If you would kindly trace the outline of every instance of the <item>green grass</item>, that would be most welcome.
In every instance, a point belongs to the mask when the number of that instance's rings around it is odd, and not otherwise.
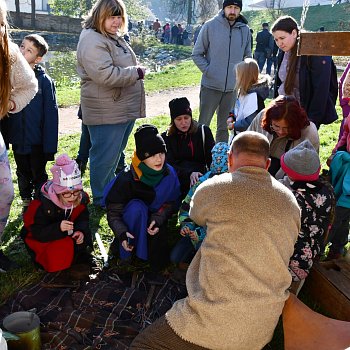
[[[56,92],[57,102],[59,107],[68,107],[74,105],[78,105],[80,102],[80,87],[60,87],[62,88],[57,88]]]
[[[163,90],[189,86],[196,86],[200,83],[201,73],[192,60],[186,60],[181,62],[172,64],[165,67],[159,72],[152,72],[145,75],[145,89],[146,93],[152,93]],[[79,104],[80,100],[80,86],[66,86],[62,84],[62,86],[57,87],[57,99],[59,107],[66,107]]]
[[[350,4],[346,3],[334,6],[329,5],[317,6],[310,6],[305,20],[304,29],[308,31],[317,31],[322,26],[324,26],[326,31],[350,31],[350,25],[349,17],[350,11]],[[247,19],[250,27],[254,30],[254,40],[257,31],[261,30],[261,26],[263,22],[267,22],[271,25],[278,17],[277,12],[274,13],[269,10],[260,10],[258,11],[244,11],[243,14]],[[283,9],[279,15],[289,15],[295,18],[300,25],[302,7],[293,7],[291,8]]]
[[[163,71],[147,74],[145,80],[145,88],[147,93],[152,92],[160,91],[174,88],[190,86],[198,86],[200,82],[201,76],[201,72],[193,62],[191,59],[167,66]]]

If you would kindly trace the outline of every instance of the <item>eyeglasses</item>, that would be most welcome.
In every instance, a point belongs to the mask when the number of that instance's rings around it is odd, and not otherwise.
[[[70,192],[66,192],[62,193],[62,197],[65,198],[70,198],[71,196],[78,197],[80,195],[81,191],[82,190],[75,190],[77,191]]]
[[[270,127],[272,131],[278,132],[282,131],[283,132],[287,132],[289,131],[289,127],[281,127],[277,125],[276,125],[273,123],[271,123]]]

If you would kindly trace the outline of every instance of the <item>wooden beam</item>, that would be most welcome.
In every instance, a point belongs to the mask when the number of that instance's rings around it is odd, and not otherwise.
[[[319,32],[315,33],[311,32],[300,33],[300,35],[298,46],[298,55],[304,55],[327,56],[350,56],[350,32]]]

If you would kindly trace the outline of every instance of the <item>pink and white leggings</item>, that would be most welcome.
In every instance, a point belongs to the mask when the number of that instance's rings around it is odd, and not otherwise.
[[[9,161],[8,158],[6,149],[4,146],[3,139],[1,133],[0,134],[0,194],[0,244],[2,238],[3,232],[6,225],[10,210],[11,204],[13,200],[14,196],[14,192]]]

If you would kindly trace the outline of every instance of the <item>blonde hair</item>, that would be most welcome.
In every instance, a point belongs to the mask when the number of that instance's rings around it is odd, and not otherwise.
[[[0,24],[4,29],[3,35],[0,38],[0,119],[6,115],[9,110],[9,103],[11,92],[10,71],[11,73],[11,60],[9,48],[8,21],[7,23],[7,9],[6,4],[4,0],[0,0]]]
[[[240,62],[236,65],[236,91],[240,90],[239,91],[240,95],[247,95],[249,90],[252,86],[258,82],[259,72],[259,68],[257,63],[254,59],[250,58],[246,58],[244,61]]]
[[[107,18],[111,16],[122,16],[122,24],[119,30],[119,34],[123,34],[127,32],[127,25],[128,21],[124,2],[121,0],[98,0],[95,4],[91,10],[87,18],[82,23],[83,28],[90,29],[88,28],[94,29],[98,32],[105,36],[110,36],[105,30],[104,24]]]

